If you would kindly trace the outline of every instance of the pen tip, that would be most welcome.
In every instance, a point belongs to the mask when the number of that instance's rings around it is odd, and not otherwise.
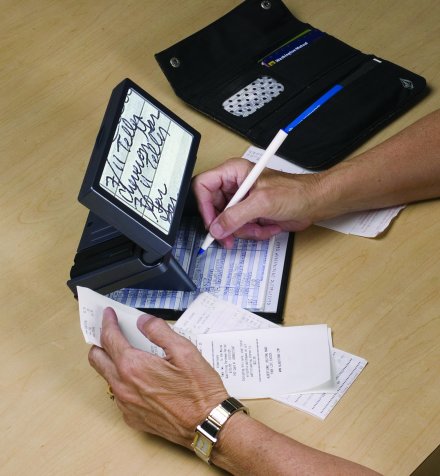
[[[200,248],[197,255],[198,256],[202,255],[205,251],[203,248]]]

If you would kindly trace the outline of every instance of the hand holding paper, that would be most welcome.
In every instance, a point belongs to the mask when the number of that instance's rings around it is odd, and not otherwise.
[[[195,343],[205,358],[220,375],[231,394],[235,395],[239,398],[253,398],[279,395],[306,390],[310,391],[317,386],[328,384],[327,390],[334,390],[335,384],[332,372],[330,356],[329,333],[326,325],[316,326],[297,326],[285,329],[278,327],[272,329],[254,330],[197,335]],[[140,332],[136,325],[137,318],[143,313],[119,303],[114,307],[111,300],[88,289],[79,287],[78,292],[80,307],[81,326],[87,342],[100,346],[100,334],[103,309],[108,306],[115,308],[122,333],[133,346],[141,350],[163,356],[163,350],[152,343]],[[103,304],[97,306],[92,304],[98,300]],[[175,330],[179,333],[179,326]]]
[[[101,347],[101,335],[103,311],[107,307],[113,308],[117,314],[119,326],[123,334],[131,344],[136,348],[156,355],[164,356],[163,350],[151,342],[141,333],[137,327],[137,318],[143,313],[136,309],[120,303],[87,288],[77,286],[81,328],[86,342],[93,345]]]
[[[89,352],[89,361],[92,366],[108,383],[127,424],[138,430],[153,434],[189,448],[194,437],[194,429],[213,407],[228,397],[221,379],[189,341],[172,331],[164,320],[143,314],[136,322],[142,334],[153,342],[166,348],[166,359],[132,347],[119,328],[117,317],[113,309],[107,308],[104,313],[101,339],[102,349],[94,345]]]
[[[268,396],[311,413],[320,418],[325,418],[367,362],[337,350],[332,351],[338,363],[342,355],[348,356],[336,371],[343,380],[337,394],[325,392],[336,392],[334,362],[330,354],[331,344],[329,329],[325,325],[305,326],[282,328],[248,311],[204,293],[200,295],[176,323],[174,330],[195,343],[220,375],[229,392],[241,398],[255,398]],[[100,337],[103,308],[110,306],[116,310],[121,330],[132,345],[139,349],[163,357],[164,353],[162,349],[148,340],[139,330],[136,324],[140,311],[113,301],[106,297],[85,288],[78,288],[81,325],[85,339],[89,343],[101,346]],[[293,394],[300,389],[317,392],[322,403],[316,406],[317,410],[308,407],[307,402],[313,402],[317,399],[311,395],[300,400],[301,394]],[[351,381],[341,376],[340,371],[350,374]],[[293,355],[298,359],[292,362]],[[349,370],[356,364],[356,369]]]

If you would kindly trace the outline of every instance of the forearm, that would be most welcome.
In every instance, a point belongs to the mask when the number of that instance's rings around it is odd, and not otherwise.
[[[319,195],[320,205],[316,215],[319,219],[328,218],[350,212],[385,207],[438,197],[440,196],[440,109],[421,119],[398,134],[370,150],[350,160],[345,161],[319,175]]]
[[[254,476],[265,475],[325,475],[372,475],[377,473],[364,467],[335,456],[324,453],[306,446],[294,440],[274,431],[261,423],[241,413],[233,416],[221,431],[219,440],[212,455],[212,462],[216,465],[235,475],[250,475]]]

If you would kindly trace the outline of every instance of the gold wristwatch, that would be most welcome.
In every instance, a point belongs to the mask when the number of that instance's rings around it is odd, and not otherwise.
[[[212,450],[218,439],[218,435],[223,426],[230,417],[239,410],[249,414],[248,408],[235,398],[229,397],[213,409],[208,416],[202,423],[198,425],[195,431],[195,436],[192,445],[191,445],[198,457],[210,465],[210,457]]]

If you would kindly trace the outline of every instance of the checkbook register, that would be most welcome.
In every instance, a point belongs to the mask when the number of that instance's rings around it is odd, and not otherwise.
[[[112,92],[93,150],[79,194],[78,199],[89,211],[67,284],[75,296],[77,286],[87,287],[118,301],[165,318],[176,319],[201,292],[208,292],[222,299],[240,306],[275,322],[281,322],[293,247],[293,234],[283,233],[266,241],[236,240],[233,250],[226,250],[214,242],[203,255],[197,257],[198,250],[206,235],[190,186],[201,135],[131,80],[125,78]]]

